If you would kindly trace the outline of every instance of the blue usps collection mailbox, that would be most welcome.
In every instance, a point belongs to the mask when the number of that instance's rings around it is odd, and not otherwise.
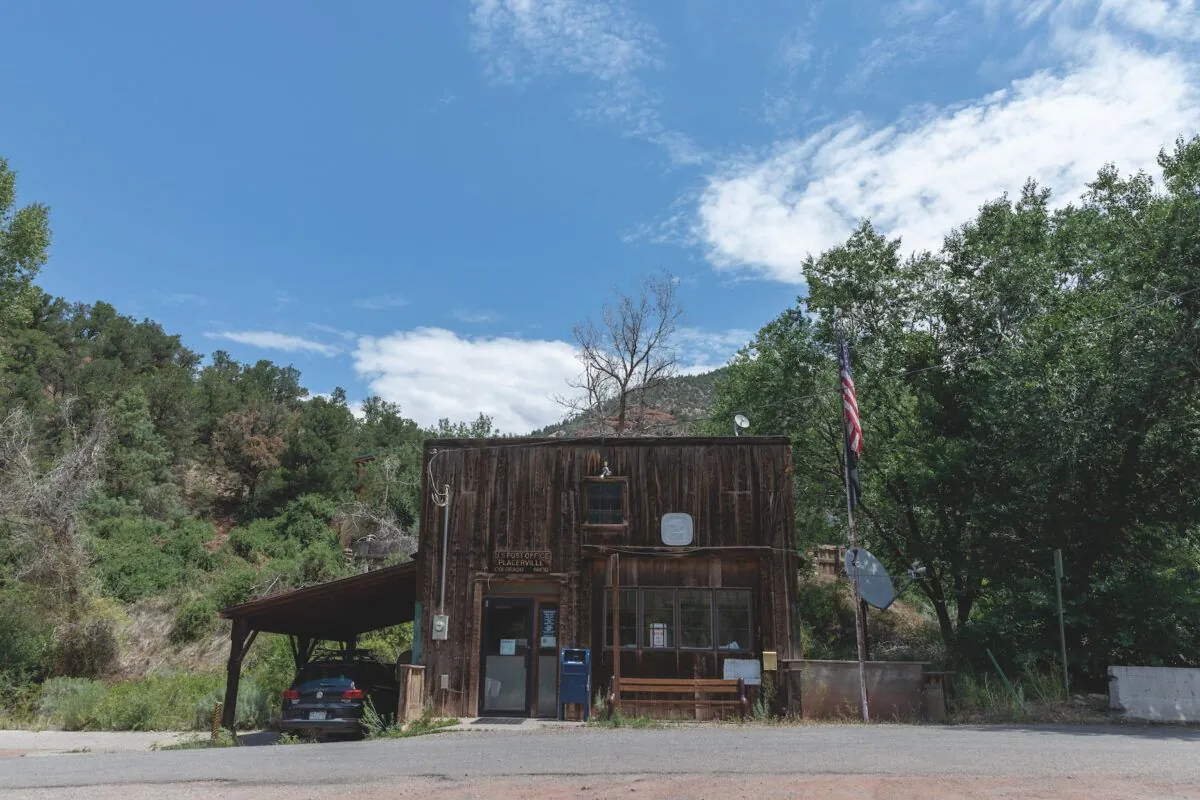
[[[563,648],[560,652],[560,670],[558,720],[564,720],[564,706],[568,704],[582,704],[584,721],[588,720],[590,715],[590,650],[583,648]]]

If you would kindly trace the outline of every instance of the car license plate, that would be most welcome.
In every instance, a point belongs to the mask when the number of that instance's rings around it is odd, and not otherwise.
[[[308,720],[326,720],[327,715],[327,711],[310,711],[308,715]]]

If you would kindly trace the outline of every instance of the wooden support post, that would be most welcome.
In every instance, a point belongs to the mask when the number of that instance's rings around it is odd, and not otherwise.
[[[397,712],[396,724],[401,725],[422,718],[424,711],[424,677],[425,667],[417,665],[399,665],[399,705]]]
[[[619,689],[621,656],[619,615],[620,611],[619,596],[620,578],[619,573],[620,565],[618,553],[613,553],[610,558],[610,564],[612,595],[611,609],[612,613],[613,672],[612,681],[613,708],[619,715],[620,711],[620,693]]]
[[[227,663],[227,678],[225,696],[222,711],[222,726],[228,729],[234,736],[234,741],[237,741],[235,728],[237,716],[236,711],[241,668],[246,652],[253,641],[253,632],[245,620],[235,619],[231,628],[230,653]]]

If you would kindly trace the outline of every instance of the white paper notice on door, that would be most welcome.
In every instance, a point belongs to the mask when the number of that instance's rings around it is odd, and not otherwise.
[[[500,639],[500,655],[509,655],[507,656],[515,655],[516,645],[516,639]]]
[[[651,648],[663,648],[667,647],[667,627],[665,623],[651,623],[650,627],[651,639]]]

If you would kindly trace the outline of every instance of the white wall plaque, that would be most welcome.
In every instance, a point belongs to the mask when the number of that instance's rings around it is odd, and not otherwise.
[[[723,679],[730,680],[743,679],[746,685],[759,685],[761,681],[761,662],[756,659],[736,659],[726,658],[723,663]]]
[[[690,514],[684,513],[667,513],[662,516],[661,523],[661,538],[663,543],[670,546],[687,546],[693,542],[694,532],[693,520]]]

